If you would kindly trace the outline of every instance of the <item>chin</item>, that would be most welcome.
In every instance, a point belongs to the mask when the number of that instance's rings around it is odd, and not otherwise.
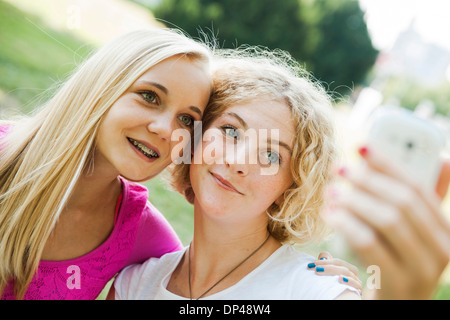
[[[138,173],[134,173],[124,172],[119,175],[121,176],[127,180],[130,181],[140,183],[145,182],[155,177],[159,172],[155,174],[147,175],[149,174]]]
[[[196,194],[194,202],[194,206],[200,207],[204,214],[212,218],[221,218],[226,217],[237,211],[230,206],[230,200],[222,198],[216,194],[215,195],[211,192],[205,191],[202,196],[197,196],[198,193],[194,193]],[[208,195],[205,197],[204,195]]]
[[[125,164],[122,163],[121,166],[120,175],[126,179],[130,181],[137,182],[145,182],[153,178],[162,172],[166,167],[166,166],[161,163],[147,164],[137,163],[139,164],[129,162]]]

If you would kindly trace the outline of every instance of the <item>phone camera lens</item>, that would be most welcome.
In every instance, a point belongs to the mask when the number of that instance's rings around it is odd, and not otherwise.
[[[410,150],[414,148],[414,143],[409,141],[410,142],[407,142],[406,146],[408,147],[406,148]]]

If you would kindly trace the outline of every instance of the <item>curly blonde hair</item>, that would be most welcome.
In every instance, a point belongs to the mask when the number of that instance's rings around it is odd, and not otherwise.
[[[271,51],[258,47],[248,47],[229,50],[216,50],[212,65],[213,89],[209,103],[204,112],[202,131],[207,130],[212,122],[229,107],[238,103],[245,103],[261,97],[269,97],[285,103],[290,109],[296,124],[296,133],[290,167],[294,183],[283,193],[283,200],[278,204],[273,203],[267,210],[269,217],[268,230],[279,242],[304,244],[314,240],[321,240],[329,231],[320,217],[319,212],[325,204],[324,189],[331,179],[331,168],[337,153],[332,105],[329,97],[323,88],[287,53],[283,51]],[[171,174],[171,185],[192,204],[195,196],[190,183],[189,172],[190,164],[180,164],[170,168]]]

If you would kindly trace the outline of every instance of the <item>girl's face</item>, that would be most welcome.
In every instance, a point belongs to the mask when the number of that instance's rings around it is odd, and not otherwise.
[[[231,217],[232,221],[236,222],[257,217],[267,219],[265,211],[272,203],[280,201],[283,193],[293,182],[290,166],[295,130],[294,120],[288,107],[283,102],[259,100],[243,104],[231,106],[219,117],[212,123],[211,127],[205,133],[202,146],[203,163],[197,164],[195,159],[190,168],[190,177],[195,196],[196,205],[200,205],[205,213],[215,218],[224,218]],[[254,137],[256,133],[258,139],[257,143],[246,142],[245,135]],[[273,137],[277,131],[278,137]]]
[[[177,129],[193,130],[194,121],[200,121],[210,94],[211,83],[209,74],[200,64],[191,62],[187,57],[174,56],[159,63],[142,75],[112,106],[100,127],[97,139],[97,148],[95,156],[95,163],[105,163],[127,179],[135,181],[145,181],[157,175],[171,163],[171,150],[179,141],[171,141],[172,132]]]

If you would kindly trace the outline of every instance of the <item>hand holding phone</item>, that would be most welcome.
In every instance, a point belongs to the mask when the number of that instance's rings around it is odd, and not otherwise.
[[[347,168],[339,172],[345,182],[352,187],[334,196],[333,209],[323,215],[324,219],[344,238],[353,251],[366,266],[377,266],[381,273],[379,278],[374,277],[375,281],[370,283],[372,297],[378,299],[431,299],[450,260],[450,225],[441,209],[439,199],[424,189],[418,188],[414,181],[418,181],[418,185],[435,190],[437,179],[441,170],[440,152],[444,144],[444,139],[439,130],[427,121],[417,117],[409,111],[392,111],[384,109],[373,120],[373,124],[369,132],[368,142],[360,151],[363,165]]]

